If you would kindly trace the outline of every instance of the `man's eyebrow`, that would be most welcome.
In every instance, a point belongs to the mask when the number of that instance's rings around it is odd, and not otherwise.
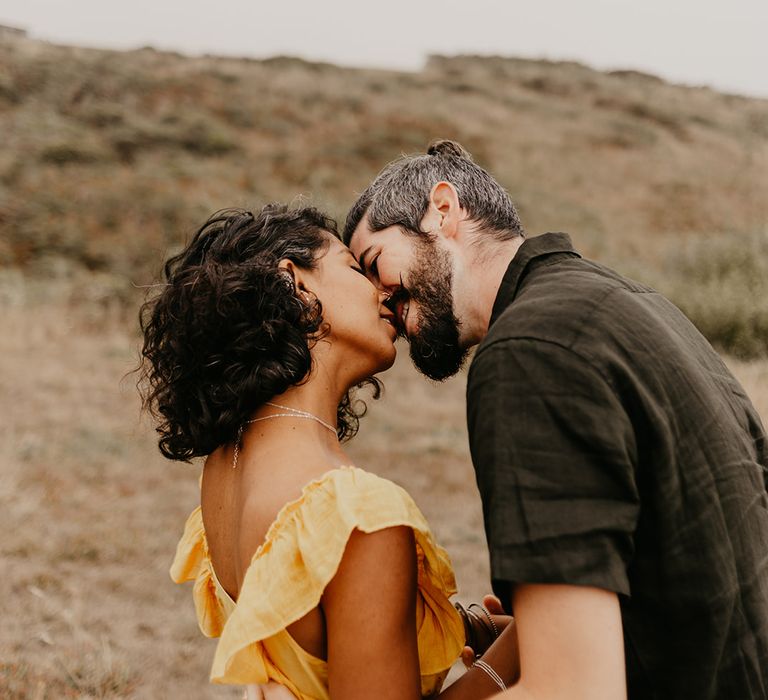
[[[372,250],[373,246],[370,246],[364,250],[361,254],[358,260],[363,273],[367,274],[366,255]]]

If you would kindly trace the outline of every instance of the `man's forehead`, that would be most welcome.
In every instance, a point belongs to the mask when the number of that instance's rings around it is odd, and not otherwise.
[[[355,257],[359,260],[361,253],[372,244],[372,240],[373,232],[369,230],[367,217],[363,217],[353,232],[349,242],[349,247]]]

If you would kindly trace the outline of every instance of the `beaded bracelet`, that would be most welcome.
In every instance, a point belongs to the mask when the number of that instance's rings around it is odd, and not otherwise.
[[[487,620],[493,633],[493,638],[496,639],[499,637],[499,631],[491,615],[485,606],[477,603],[473,603],[468,606],[468,611],[472,612],[474,608],[479,608]]]
[[[467,610],[458,601],[453,605],[460,615],[464,627],[465,637],[465,645],[471,647],[473,650],[477,648],[474,628],[469,617]]]
[[[475,626],[472,623],[473,620],[477,621],[481,627],[483,627],[491,638],[495,640],[499,637],[499,631],[490,614],[485,607],[477,603],[472,603],[465,609],[460,603],[456,602],[454,606],[459,613],[464,626],[465,636],[465,644],[474,650],[478,649]],[[484,617],[482,617],[475,612],[473,608],[479,608],[482,612]]]

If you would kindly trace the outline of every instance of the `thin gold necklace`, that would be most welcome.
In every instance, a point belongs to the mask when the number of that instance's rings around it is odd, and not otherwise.
[[[232,469],[236,468],[239,454],[239,449],[245,425],[261,421],[284,417],[300,418],[314,420],[329,430],[335,435],[337,435],[337,428],[311,413],[291,407],[271,402],[265,402],[266,405],[281,409],[288,413],[279,413],[252,419],[247,421],[239,427],[234,449],[233,462]]]

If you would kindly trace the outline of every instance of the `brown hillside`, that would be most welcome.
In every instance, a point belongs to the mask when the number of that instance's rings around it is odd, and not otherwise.
[[[763,231],[768,214],[768,102],[668,84],[652,76],[631,72],[602,73],[578,64],[497,58],[433,57],[421,73],[357,70],[281,57],[263,61],[188,57],[151,50],[119,52],[60,47],[24,39],[5,39],[0,46],[0,122],[5,144],[0,155],[2,263],[29,266],[52,254],[92,269],[109,269],[142,281],[157,268],[158,257],[167,247],[177,245],[199,220],[216,208],[308,195],[339,217],[382,165],[400,153],[422,150],[434,136],[459,138],[510,190],[529,230],[567,229],[598,253],[611,240],[645,240],[648,234]]]

